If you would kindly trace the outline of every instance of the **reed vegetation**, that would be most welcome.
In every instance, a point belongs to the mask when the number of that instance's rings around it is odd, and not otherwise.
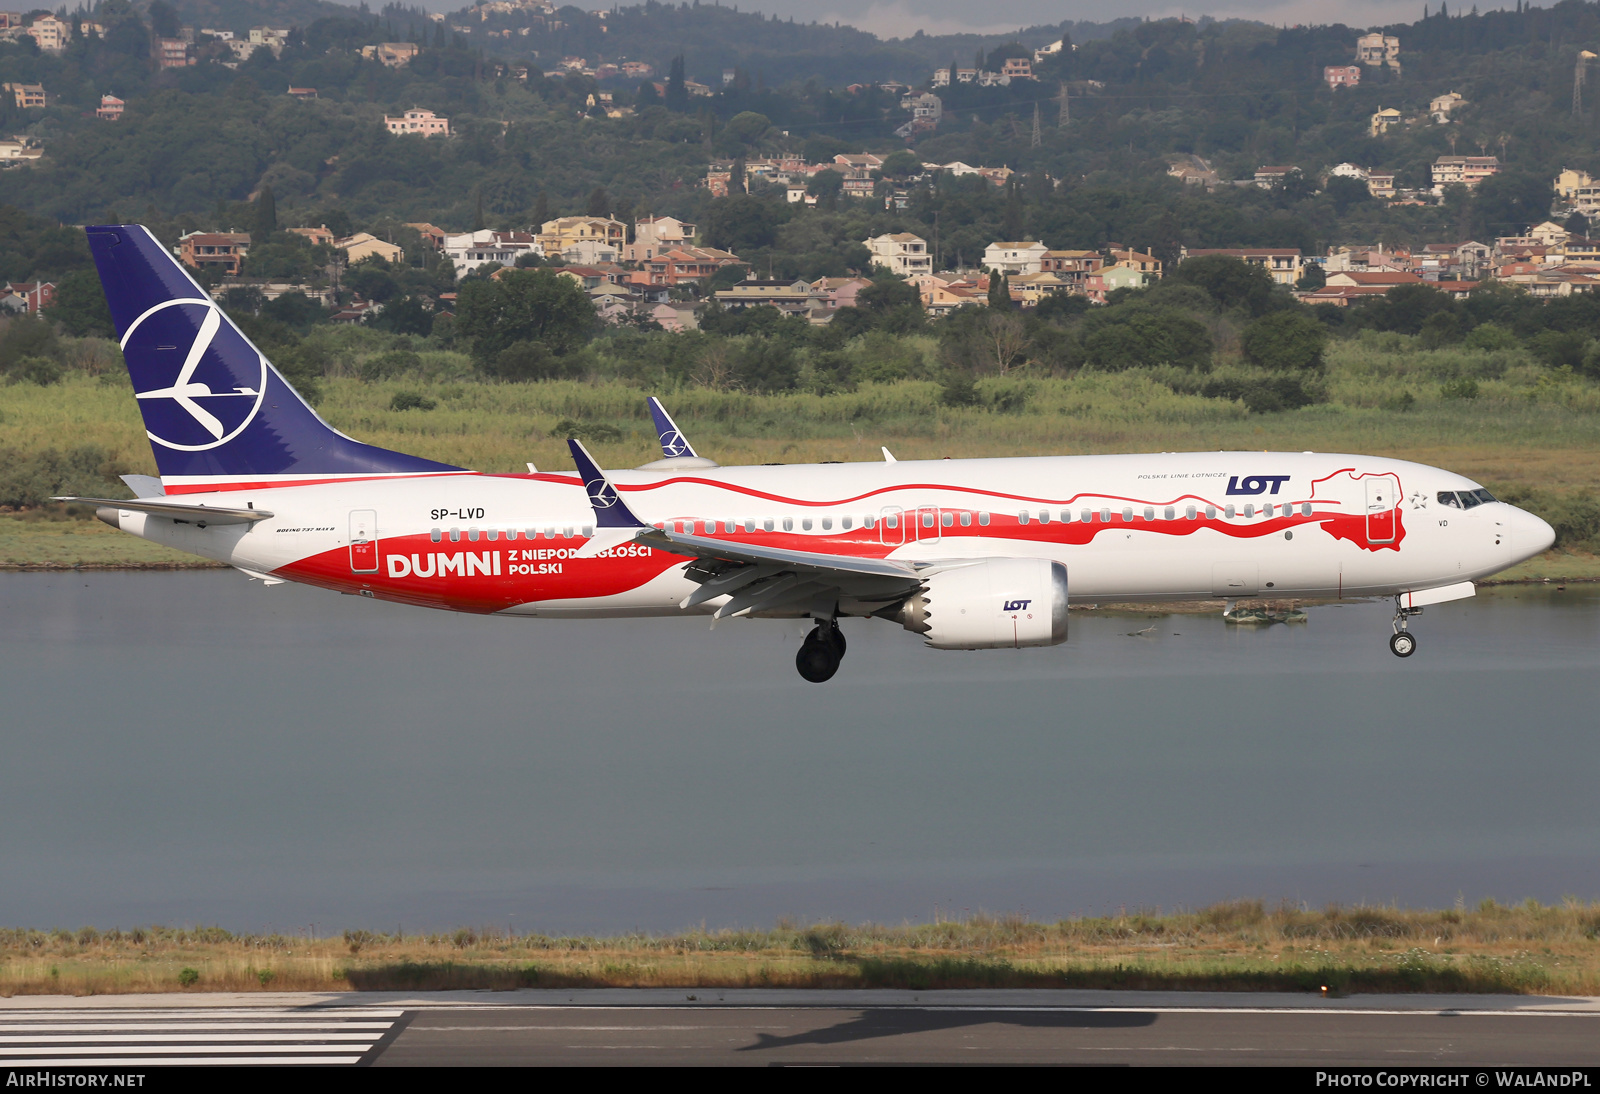
[[[1419,348],[1415,339],[1369,331],[1331,346],[1318,402],[1296,410],[1252,414],[1242,401],[1204,396],[1205,385],[1260,376],[1237,362],[1223,362],[1202,377],[1172,368],[1030,376],[1024,370],[980,379],[960,400],[927,368],[924,377],[768,394],[728,390],[709,377],[657,391],[620,376],[614,361],[588,379],[506,384],[475,378],[465,354],[394,350],[374,332],[342,332],[321,387],[319,410],[335,427],[372,443],[492,473],[571,467],[564,439],[577,430],[607,466],[627,468],[659,456],[643,397],[661,394],[696,447],[725,464],[878,460],[885,445],[900,459],[1194,450],[1309,450],[1393,456],[1451,468],[1546,517],[1558,529],[1558,549],[1596,554],[1600,539],[1600,384],[1566,369],[1543,368],[1510,351]],[[51,493],[121,490],[116,475],[156,471],[124,373],[83,349],[85,362],[51,384],[12,383],[0,390],[0,506],[34,506]],[[911,338],[883,349],[926,357],[937,350],[931,340]],[[43,552],[42,529],[29,542]]]
[[[219,928],[0,930],[0,995],[289,990],[322,991],[490,989],[533,987],[810,988],[962,988],[997,987],[1367,992],[1426,991],[1600,995],[1600,904],[1569,901],[1557,905],[1481,903],[1475,907],[1434,910],[1334,906],[1319,910],[1240,900],[1192,911],[1135,913],[1041,923],[1021,917],[983,916],[900,926],[784,923],[767,930],[708,930],[609,937],[563,937],[510,933],[493,925],[425,935],[348,930],[337,936],[234,934]]]

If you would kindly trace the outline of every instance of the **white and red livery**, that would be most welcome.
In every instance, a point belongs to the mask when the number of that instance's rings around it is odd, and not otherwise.
[[[796,664],[809,681],[831,678],[845,650],[837,619],[867,615],[897,622],[939,649],[1019,648],[1065,641],[1067,600],[1129,602],[1262,597],[1307,599],[1396,598],[1391,648],[1402,657],[1416,649],[1407,620],[1426,606],[1473,595],[1473,582],[1548,549],[1555,536],[1543,519],[1494,499],[1478,484],[1439,468],[1381,457],[1312,453],[1233,452],[911,461],[723,468],[696,454],[658,403],[650,400],[665,458],[633,470],[601,472],[579,442],[571,442],[577,473],[482,474],[364,445],[324,424],[143,227],[99,225],[88,230],[161,476],[128,478],[138,500],[95,499],[101,518],[130,533],[229,564],[263,581],[292,581],[421,606],[488,614],[589,617],[697,614],[815,619]]]

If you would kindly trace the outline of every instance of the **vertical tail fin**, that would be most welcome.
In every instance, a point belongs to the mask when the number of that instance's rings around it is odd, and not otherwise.
[[[460,468],[363,444],[333,429],[313,411],[147,229],[140,225],[89,226],[88,237],[164,487],[171,493],[370,477],[460,472]]]

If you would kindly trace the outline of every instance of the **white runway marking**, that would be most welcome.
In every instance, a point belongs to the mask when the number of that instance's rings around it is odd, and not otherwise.
[[[406,1012],[397,1009],[341,1008],[243,1008],[235,1010],[192,1010],[165,1012],[149,1009],[79,1012],[61,1011],[16,1011],[0,1014],[0,1063],[7,1067],[172,1065],[189,1064],[282,1065],[355,1065],[393,1029]]]

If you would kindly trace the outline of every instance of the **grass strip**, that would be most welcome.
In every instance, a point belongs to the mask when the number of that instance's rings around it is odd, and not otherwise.
[[[1428,992],[1600,995],[1600,904],[1570,900],[1557,905],[1483,903],[1472,909],[1416,910],[1375,907],[1309,909],[1241,900],[1197,910],[1037,922],[1021,917],[983,916],[901,926],[781,923],[772,929],[704,931],[602,938],[514,934],[493,926],[433,934],[384,933],[353,929],[334,937],[235,934],[216,927],[0,931],[0,996],[43,994],[91,995],[167,991],[421,991],[591,987],[720,988],[1026,988],[1364,993]]]

